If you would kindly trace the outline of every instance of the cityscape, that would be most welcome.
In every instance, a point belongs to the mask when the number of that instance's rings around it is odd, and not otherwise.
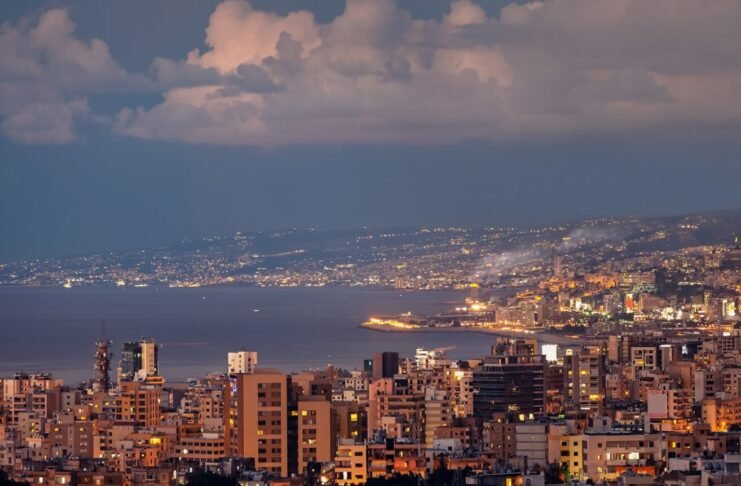
[[[735,232],[741,224],[741,209],[657,218],[605,218],[580,221],[556,226],[467,228],[463,227],[399,228],[369,228],[339,231],[300,229],[216,236],[150,248],[0,263],[0,286],[56,286],[65,288],[98,286],[139,287],[194,287],[228,285],[271,287],[376,286],[412,290],[465,288],[472,283],[493,288],[535,287],[552,275],[553,259],[559,260],[558,278],[569,272],[606,274],[657,267],[668,259],[667,270],[691,273],[691,258],[719,260],[723,250],[734,245]]]
[[[0,2],[0,486],[741,486],[741,0],[6,0]]]
[[[376,285],[412,291],[441,287],[458,288],[461,300],[439,314],[374,315],[360,324],[371,332],[478,332],[491,342],[491,354],[454,360],[447,353],[451,348],[419,349],[411,356],[383,350],[371,356],[359,356],[355,369],[330,367],[290,372],[261,366],[257,351],[225,349],[223,371],[172,383],[159,372],[159,344],[151,339],[123,342],[118,350],[105,335],[90,345],[91,374],[85,383],[65,383],[51,372],[20,372],[2,379],[0,466],[18,481],[34,484],[189,484],[198,473],[204,482],[220,476],[244,484],[383,484],[377,481],[424,481],[430,484],[554,484],[573,482],[648,484],[643,479],[673,481],[741,481],[741,367],[741,244],[728,228],[737,228],[738,211],[660,219],[584,223],[577,227],[485,230],[437,229],[402,233],[365,231],[340,238],[357,241],[391,238],[393,243],[364,246],[329,260],[309,245],[272,254],[283,260],[268,272],[263,265],[272,255],[243,256],[259,237],[206,240],[200,267],[181,264],[194,256],[193,250],[169,254],[172,248],[142,252],[144,259],[173,262],[175,285],[224,285],[248,280],[227,280],[233,261],[264,270],[262,285]],[[140,263],[115,254],[5,266],[5,275],[24,267],[30,280],[5,281],[6,285],[170,285],[160,269],[142,273]],[[292,246],[303,232],[291,231],[261,237],[289,237]],[[723,242],[699,244],[698,232]],[[498,243],[505,249],[483,256]],[[206,267],[224,271],[202,276]],[[406,270],[416,267],[421,279]]]

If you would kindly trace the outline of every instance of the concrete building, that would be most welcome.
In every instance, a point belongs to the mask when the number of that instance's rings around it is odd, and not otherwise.
[[[253,351],[240,351],[236,352],[229,352],[227,358],[227,371],[229,375],[233,375],[247,373],[253,373],[257,367],[258,361],[258,353]]]
[[[330,462],[334,456],[336,450],[335,435],[335,429],[333,425],[331,410],[331,404],[324,396],[306,396],[300,398],[298,402],[298,467],[299,473],[305,472],[309,462]]]
[[[399,372],[399,354],[395,352],[383,352],[374,354],[373,359],[373,364],[372,368],[373,372],[373,379],[388,378],[393,378],[393,376]]]
[[[130,421],[145,426],[153,426],[160,423],[160,398],[161,388],[157,386],[149,385],[137,382],[122,382],[120,385],[120,391],[113,401],[114,405],[114,418],[119,421]]]
[[[546,423],[527,422],[516,425],[516,457],[521,458],[523,466],[527,469],[533,468],[536,464],[543,468],[547,467],[548,463],[548,427]]]
[[[334,461],[335,465],[336,483],[341,486],[360,486],[365,484],[367,480],[367,462],[366,445],[363,443],[357,443],[353,440],[349,439],[344,439],[339,441],[337,450]]]
[[[596,482],[609,481],[615,481],[621,474],[629,469],[635,473],[656,476],[655,462],[662,460],[661,441],[661,434],[651,434],[609,431],[611,432],[588,432],[583,435],[583,465],[585,477]]]
[[[237,392],[236,426],[237,434],[236,449],[239,456],[254,458],[256,469],[264,469],[285,477],[289,474],[288,412],[289,396],[288,398],[289,377],[276,370],[263,370],[257,369],[251,374],[236,374]]]
[[[474,369],[473,373],[474,405],[474,414],[480,423],[490,420],[495,413],[503,413],[512,412],[528,415],[539,415],[544,412],[545,400],[544,376],[545,370],[545,357],[541,355],[518,354],[514,355],[505,354],[485,357],[481,365]]]
[[[137,380],[142,381],[149,376],[159,376],[158,358],[159,346],[152,340],[143,340],[136,342],[126,342],[122,344],[119,372],[119,381],[128,381]]]
[[[606,392],[605,385],[606,356],[599,347],[591,346],[568,355],[564,356],[564,386],[563,393],[565,410],[575,412],[585,412],[591,415],[598,415],[603,412],[604,402]]]

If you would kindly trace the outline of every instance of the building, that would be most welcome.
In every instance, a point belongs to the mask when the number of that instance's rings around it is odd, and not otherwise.
[[[649,370],[654,370],[659,368],[658,351],[656,347],[652,346],[636,346],[630,348],[630,362],[636,371]]]
[[[227,371],[229,375],[233,375],[247,373],[253,373],[257,367],[258,361],[258,353],[253,351],[240,351],[236,352],[229,352],[227,362]]]
[[[149,376],[159,376],[158,358],[159,346],[152,340],[143,340],[138,342],[125,342],[122,346],[119,374],[119,381],[130,381],[137,380],[142,381]]]
[[[332,407],[333,425],[336,435],[340,440],[347,439],[351,439],[355,441],[363,441],[367,440],[368,422],[367,408],[356,402],[344,401],[332,401]]]
[[[324,396],[304,396],[299,399],[298,404],[298,467],[300,473],[305,473],[308,463],[315,462],[330,462],[334,456],[336,451],[335,438],[335,432],[332,419],[331,404]]]
[[[285,477],[289,475],[288,399],[289,377],[276,370],[257,370],[250,374],[236,374],[237,392],[236,426],[237,434],[236,449],[239,456],[254,459],[256,469],[264,469]]]
[[[137,382],[121,382],[119,394],[114,399],[114,416],[115,420],[133,422],[146,427],[154,426],[160,424],[160,399],[161,388],[157,386],[149,385]]]
[[[401,438],[415,440],[423,440],[424,428],[424,415],[425,395],[420,393],[411,393],[406,384],[406,380],[379,379],[374,381],[369,388],[368,419],[368,436],[372,437],[376,432],[383,431],[388,438]]]
[[[512,460],[516,457],[516,432],[517,422],[514,416],[511,414],[498,413],[489,421],[484,422],[482,437],[484,447],[492,457],[495,463],[500,464],[510,464]]]
[[[513,412],[519,414],[538,416],[544,412],[545,400],[544,373],[546,360],[544,355],[525,354],[508,354],[506,350],[504,353],[485,357],[480,365],[474,369],[473,374],[474,415],[480,423],[491,420],[495,413],[502,413]]]
[[[603,351],[598,347],[590,346],[563,357],[564,376],[563,381],[563,391],[564,407],[566,411],[579,412],[585,412],[589,414],[602,414],[605,396],[605,379],[606,357]]]
[[[399,371],[399,354],[395,352],[383,352],[374,354],[373,358],[372,375],[374,379],[385,378],[393,378]]]
[[[225,446],[224,436],[214,433],[206,433],[192,436],[184,436],[179,439],[175,447],[175,456],[184,460],[196,462],[206,465],[216,463],[221,459],[227,456]]]
[[[426,461],[423,453],[424,447],[420,444],[413,441],[387,438],[383,439],[382,437],[367,445],[368,465],[368,477],[373,478],[389,478],[396,474],[414,474],[422,477],[426,477]]]
[[[110,367],[111,358],[110,347],[111,343],[109,340],[102,338],[96,342],[96,350],[94,363],[95,375],[93,386],[94,391],[99,391],[106,392],[111,388]]]
[[[548,464],[548,427],[546,423],[524,422],[516,425],[516,456],[522,459],[525,469],[530,469],[537,465],[544,469]]]
[[[357,443],[351,439],[340,439],[334,461],[335,465],[335,480],[337,485],[344,486],[358,486],[365,485],[367,481],[367,462],[366,445],[363,443]]]
[[[661,435],[625,432],[611,432],[588,432],[583,434],[583,469],[585,477],[596,482],[609,481],[615,481],[624,471],[631,470],[637,474],[641,474],[654,477],[656,473],[655,464],[662,459]]]

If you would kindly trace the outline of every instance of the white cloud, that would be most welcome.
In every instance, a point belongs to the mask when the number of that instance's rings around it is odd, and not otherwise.
[[[0,114],[5,135],[25,143],[73,141],[75,120],[90,115],[85,103],[88,94],[116,89],[162,90],[164,100],[155,106],[126,108],[116,116],[115,131],[135,137],[202,143],[269,146],[294,144],[391,143],[441,144],[473,139],[503,140],[671,130],[676,127],[698,129],[735,128],[741,120],[741,3],[736,0],[557,0],[509,5],[496,17],[489,17],[474,0],[452,0],[449,13],[438,20],[418,20],[389,0],[347,0],[345,11],[331,22],[319,23],[311,12],[298,11],[283,15],[255,10],[247,0],[226,0],[210,16],[205,51],[191,50],[183,60],[156,58],[148,79],[126,73],[113,59],[101,40],[80,41],[65,10],[52,10],[42,15],[35,26],[27,21],[0,28]]]
[[[128,110],[119,117],[118,131],[135,136],[207,143],[271,145],[325,143],[449,143],[473,138],[506,139],[664,128],[676,125],[710,125],[718,121],[737,124],[741,118],[741,28],[741,4],[735,0],[652,0],[556,0],[504,7],[500,18],[489,18],[472,0],[455,0],[443,20],[416,20],[390,0],[348,0],[344,13],[327,24],[319,24],[309,12],[295,12],[285,16],[256,11],[245,1],[225,1],[212,14],[206,36],[207,52],[190,52],[184,66],[214,69],[223,78],[170,92],[163,103],[151,109]],[[261,90],[227,81],[249,65],[281,89]]]
[[[85,43],[74,36],[74,26],[65,10],[53,9],[42,14],[35,23],[26,18],[15,25],[6,22],[0,28],[0,128],[5,136],[15,142],[31,144],[40,143],[58,144],[71,142],[76,139],[74,127],[76,120],[89,116],[86,94],[150,87],[151,82],[143,77],[132,76],[125,72],[112,58],[106,44],[96,38]]]

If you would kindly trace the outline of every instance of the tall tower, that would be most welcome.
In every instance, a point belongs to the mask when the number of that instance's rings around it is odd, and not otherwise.
[[[110,371],[111,356],[110,347],[111,342],[106,337],[105,320],[101,325],[101,334],[100,338],[96,343],[96,349],[94,365],[95,375],[93,386],[94,391],[102,391],[106,392],[111,388]]]

